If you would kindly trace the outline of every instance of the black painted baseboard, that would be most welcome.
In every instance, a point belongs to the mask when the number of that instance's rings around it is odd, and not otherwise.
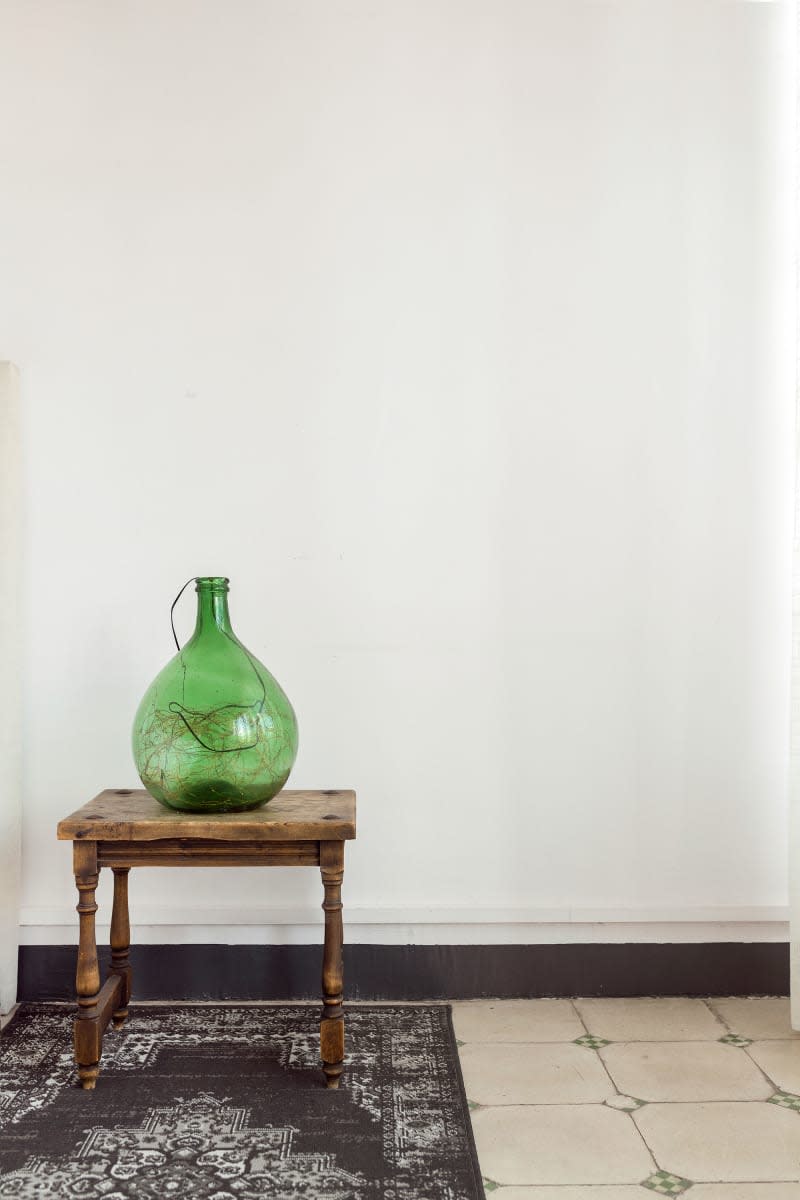
[[[720,943],[507,945],[353,945],[345,947],[345,995],[350,1000],[396,1000],[594,996],[636,996],[783,995],[789,992],[789,947],[787,943]],[[288,1000],[317,999],[320,991],[321,948],[317,945],[273,946],[267,945],[136,945],[130,950],[134,973],[134,1000]],[[19,955],[19,1000],[69,1000],[73,999],[76,949],[71,946],[22,946]],[[108,955],[100,952],[104,976]]]

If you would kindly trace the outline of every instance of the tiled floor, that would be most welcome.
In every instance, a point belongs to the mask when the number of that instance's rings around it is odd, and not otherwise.
[[[800,1034],[790,1030],[788,998],[723,999],[617,999],[480,1001],[453,1003],[454,1022],[485,1186],[489,1200],[645,1200],[649,1195],[684,1196],[689,1200],[800,1200]]]
[[[498,1200],[643,1200],[649,1195],[687,1196],[687,1200],[800,1200],[800,1035],[790,1030],[788,998],[724,999],[619,999],[478,1001],[452,1005],[466,1088],[487,1195]]]

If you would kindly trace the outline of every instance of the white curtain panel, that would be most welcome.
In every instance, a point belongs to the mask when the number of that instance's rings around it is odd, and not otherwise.
[[[7,1012],[16,1001],[18,940],[20,861],[21,729],[20,589],[20,467],[19,391],[17,370],[9,362],[0,362],[0,754],[0,1012]]]

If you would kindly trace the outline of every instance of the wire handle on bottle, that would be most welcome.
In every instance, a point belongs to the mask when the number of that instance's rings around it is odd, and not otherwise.
[[[178,640],[174,624],[174,610],[178,602],[186,589],[192,582],[196,582],[199,577],[192,577],[183,585],[171,606],[170,613],[170,618],[172,631],[176,646],[180,653],[181,647]]]

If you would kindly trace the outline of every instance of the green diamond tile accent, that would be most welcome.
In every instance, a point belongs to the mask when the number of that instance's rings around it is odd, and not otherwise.
[[[468,1106],[471,1111],[478,1110],[483,1106],[474,1101],[468,1100]]]
[[[482,1179],[484,1190],[490,1192],[498,1189],[499,1185],[494,1181],[485,1177]]]
[[[574,1044],[593,1049],[597,1049],[612,1043],[608,1040],[588,1034],[574,1039]]]
[[[456,1039],[456,1043],[458,1047],[462,1047],[465,1043],[462,1040]]]
[[[625,1095],[616,1095],[606,1100],[605,1105],[622,1111],[633,1112],[646,1105],[647,1102],[638,1098]]]
[[[789,1093],[779,1091],[769,1098],[768,1102],[800,1112],[800,1096]]]
[[[752,1044],[752,1039],[747,1038],[737,1034],[731,1033],[718,1039],[719,1042],[742,1048]]]
[[[680,1195],[693,1186],[691,1181],[660,1169],[648,1178],[642,1181],[641,1186],[665,1196],[675,1196]]]

